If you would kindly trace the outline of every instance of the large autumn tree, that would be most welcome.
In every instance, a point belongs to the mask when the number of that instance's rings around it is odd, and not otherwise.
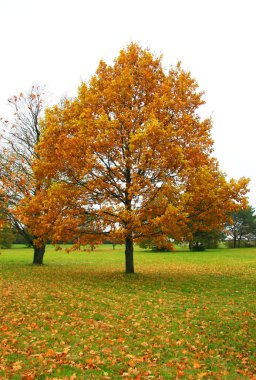
[[[32,166],[35,159],[39,157],[35,150],[40,139],[41,129],[40,118],[46,102],[43,88],[39,86],[33,86],[27,94],[20,93],[18,96],[14,96],[9,99],[9,104],[11,108],[11,113],[9,118],[2,118],[0,125],[0,137],[1,141],[0,148],[0,189],[5,196],[2,205],[6,218],[13,228],[21,234],[29,245],[33,245],[34,249],[34,253],[33,264],[42,264],[45,250],[45,240],[41,234],[37,235],[27,226],[23,215],[23,203],[31,200],[40,191],[40,186],[34,175],[33,167]],[[33,218],[36,225],[38,210],[37,213],[29,215]]]
[[[38,178],[45,182],[48,189],[45,193],[41,193],[41,201],[29,206],[36,208],[40,205],[45,211],[45,229],[51,224],[52,238],[56,240],[71,236],[80,244],[88,237],[107,233],[125,241],[126,273],[134,273],[133,252],[133,243],[149,236],[165,241],[168,235],[178,240],[191,233],[191,215],[199,215],[204,212],[206,221],[211,218],[211,214],[216,212],[216,201],[208,202],[208,207],[200,213],[198,206],[199,195],[195,180],[196,176],[204,178],[203,172],[196,169],[204,168],[206,178],[222,176],[216,168],[215,162],[211,157],[213,142],[210,135],[211,123],[209,119],[201,120],[197,109],[204,103],[196,81],[178,65],[167,72],[163,68],[161,57],[154,57],[151,52],[131,43],[127,48],[122,50],[111,66],[101,61],[95,74],[88,83],[82,83],[79,89],[77,98],[72,101],[67,101],[61,108],[57,106],[46,112],[45,129],[39,147],[40,161],[36,164]],[[229,185],[223,177],[221,187],[218,191],[221,199],[227,198],[227,207],[233,206],[246,184],[242,182]],[[200,199],[209,194],[213,187],[210,182],[200,188]]]

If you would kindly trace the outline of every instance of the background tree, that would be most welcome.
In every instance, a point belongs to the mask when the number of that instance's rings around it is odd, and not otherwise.
[[[35,158],[40,159],[35,149],[40,139],[41,131],[40,119],[45,103],[45,97],[43,89],[38,86],[33,86],[28,94],[20,94],[9,99],[9,103],[12,109],[12,115],[11,120],[1,119],[1,140],[0,163],[1,167],[0,176],[0,187],[5,194],[5,201],[4,208],[10,224],[23,236],[29,245],[33,245],[34,249],[34,253],[33,264],[42,264],[45,247],[45,239],[40,235],[35,235],[31,230],[27,228],[25,220],[23,217],[22,208],[26,200],[33,198],[40,189],[40,185],[35,179],[32,165]],[[34,215],[34,224],[36,221],[36,215]]]
[[[218,248],[218,245],[220,241],[225,239],[225,235],[223,231],[215,229],[216,230],[208,231],[196,231],[193,235],[193,239],[189,242],[189,246],[190,250],[195,251],[203,251],[206,249],[214,249]]]
[[[1,227],[0,232],[0,248],[10,248],[12,245],[15,239],[15,234],[11,226],[6,223]]]
[[[231,218],[230,222],[226,226],[226,231],[227,235],[233,239],[233,248],[240,248],[242,240],[255,240],[256,236],[256,217],[254,209],[251,205],[249,207],[236,211],[231,214]]]
[[[184,193],[184,198],[185,210],[188,216],[188,224],[189,232],[187,240],[190,246],[193,250],[200,249],[204,249],[218,237],[224,229],[230,213],[240,210],[242,207],[246,207],[247,203],[246,195],[248,191],[248,179],[242,178],[237,181],[233,180],[228,182],[225,177],[220,171],[216,161],[213,159],[208,161],[208,165],[203,165],[200,167],[191,167],[187,174],[186,189]]]
[[[154,57],[149,50],[144,50],[132,42],[126,49],[122,50],[112,66],[101,61],[95,74],[88,84],[83,83],[79,89],[78,96],[74,101],[65,103],[64,108],[56,107],[47,111],[43,138],[39,145],[39,153],[42,159],[37,164],[37,176],[50,188],[42,197],[41,202],[34,202],[33,207],[38,208],[51,201],[53,189],[60,199],[67,197],[72,200],[69,208],[60,207],[64,212],[51,230],[55,236],[64,237],[62,231],[69,231],[78,242],[87,234],[102,234],[110,233],[125,242],[126,273],[134,273],[133,252],[133,243],[147,237],[160,237],[163,241],[168,235],[178,240],[190,233],[189,216],[192,205],[187,194],[193,194],[193,187],[188,185],[192,179],[191,168],[197,173],[197,169],[203,166],[211,173],[212,167],[212,140],[210,136],[211,123],[209,119],[201,120],[197,110],[204,102],[195,80],[178,65],[167,72],[162,67],[161,58]],[[226,195],[232,205],[244,184],[236,185],[236,195],[223,177],[223,193],[228,189]],[[55,207],[48,207],[48,220],[44,225],[49,225],[54,219]],[[209,193],[209,182],[201,195]],[[214,210],[208,208],[208,220]]]

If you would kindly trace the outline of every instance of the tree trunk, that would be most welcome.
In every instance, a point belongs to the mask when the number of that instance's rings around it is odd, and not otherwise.
[[[125,253],[126,265],[125,270],[126,268],[126,273],[134,273],[134,269],[133,254],[133,240],[131,236],[130,235],[126,237],[125,244]]]
[[[233,244],[233,248],[236,248],[237,246],[237,239],[236,235],[234,235]]]
[[[132,274],[134,273],[133,250],[133,242],[132,231],[130,225],[130,220],[132,208],[132,198],[130,195],[130,188],[132,181],[131,176],[130,155],[129,146],[128,149],[126,153],[127,165],[126,163],[125,176],[126,183],[125,194],[125,209],[127,213],[128,217],[126,221],[125,222],[126,233],[125,244],[125,258],[126,262],[125,267],[125,272],[128,274]]]
[[[34,251],[33,264],[36,265],[42,265],[43,263],[43,259],[45,251],[45,245],[38,247],[34,245],[33,248],[34,246]]]

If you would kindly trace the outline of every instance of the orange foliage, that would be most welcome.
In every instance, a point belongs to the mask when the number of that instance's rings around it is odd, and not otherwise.
[[[170,236],[175,239],[181,240],[188,237],[198,225],[215,226],[224,222],[227,212],[243,201],[247,184],[246,180],[227,182],[214,160],[210,158],[213,142],[210,136],[211,123],[209,119],[201,120],[198,114],[198,109],[204,102],[196,81],[178,65],[165,72],[162,66],[161,58],[154,57],[150,51],[141,49],[137,44],[131,43],[126,49],[122,50],[111,67],[102,60],[95,74],[88,84],[82,83],[79,89],[77,98],[72,101],[67,101],[60,107],[56,106],[46,112],[45,129],[39,147],[40,160],[36,164],[37,177],[50,187],[42,196],[41,202],[34,203],[34,207],[45,206],[45,228],[50,227],[51,233],[55,240],[72,238],[79,240],[86,235],[110,233],[127,243],[127,255],[133,256],[129,244],[146,236]],[[128,271],[133,271],[133,263]]]
[[[228,182],[222,172],[220,172],[216,162],[213,158],[208,164],[197,168],[190,167],[187,171],[186,176],[186,185],[184,193],[184,209],[187,214],[188,224],[191,236],[194,232],[203,231],[211,231],[215,229],[223,229],[225,224],[229,218],[230,213],[247,205],[247,200],[246,195],[248,191],[247,187],[249,180],[245,178],[242,178],[237,181],[232,179]]]

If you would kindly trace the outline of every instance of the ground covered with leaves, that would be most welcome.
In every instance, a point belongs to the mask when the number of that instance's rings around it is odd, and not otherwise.
[[[82,252],[67,254],[62,251],[55,252],[51,246],[46,252],[44,267],[33,267],[30,263],[32,259],[32,250],[19,248],[3,251],[0,257],[1,280],[0,369],[0,379],[44,380],[49,379],[193,379],[256,379],[255,370],[256,315],[255,306],[256,249],[232,250],[225,249],[198,253],[181,252],[171,253],[156,253],[137,251],[135,255],[135,275],[124,275],[124,247],[112,251],[110,246],[103,246],[92,253]]]

